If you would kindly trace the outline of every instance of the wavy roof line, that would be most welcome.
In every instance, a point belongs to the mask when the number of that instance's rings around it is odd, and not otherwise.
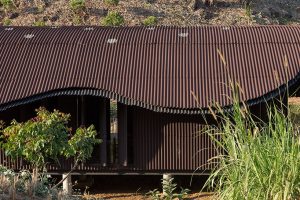
[[[93,95],[116,99],[121,102],[130,105],[135,105],[159,112],[194,114],[204,112],[214,102],[218,102],[221,106],[229,108],[232,103],[230,98],[232,91],[228,86],[230,81],[238,83],[242,89],[241,100],[253,104],[272,98],[280,93],[288,82],[293,85],[299,77],[300,67],[300,26],[259,26],[247,27],[225,26],[181,27],[128,27],[116,28],[94,27],[62,27],[58,28],[44,27],[40,28],[26,27],[0,27],[0,110],[47,97],[61,95]],[[221,51],[226,63],[225,67],[217,51]],[[198,102],[194,100],[191,90],[199,97]],[[288,60],[288,67],[284,66],[286,56]]]

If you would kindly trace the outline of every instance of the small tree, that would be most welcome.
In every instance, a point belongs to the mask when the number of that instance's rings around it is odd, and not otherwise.
[[[99,143],[102,141],[96,138],[96,131],[94,126],[92,125],[87,128],[81,127],[76,130],[74,135],[71,135],[71,128],[67,126],[71,115],[62,113],[57,110],[50,112],[44,108],[40,108],[36,110],[37,116],[25,122],[18,122],[14,119],[9,126],[1,130],[2,136],[1,146],[5,151],[6,155],[13,158],[22,157],[29,162],[34,167],[35,171],[38,171],[45,168],[47,163],[51,160],[59,164],[59,158],[61,157],[68,158],[73,157],[75,162],[72,172],[80,163],[83,163],[91,157],[94,145]]]

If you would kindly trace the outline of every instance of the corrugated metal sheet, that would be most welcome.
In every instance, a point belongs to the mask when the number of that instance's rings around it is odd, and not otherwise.
[[[214,167],[214,164],[208,160],[218,155],[217,148],[205,131],[208,127],[202,117],[197,115],[179,115],[158,113],[139,108],[133,108],[128,112],[131,112],[131,118],[127,121],[132,124],[133,143],[131,144],[133,149],[133,155],[128,155],[134,157],[133,162],[134,169],[149,171],[157,170],[166,171],[187,171],[192,172],[198,169],[199,171],[210,170]],[[208,123],[213,123],[213,120],[207,116]]]
[[[93,27],[89,29],[85,27],[37,28],[29,27],[0,27],[0,106],[4,109],[19,104],[35,95],[55,94],[58,90],[79,89],[86,89],[97,90],[111,98],[116,97],[131,105],[135,105],[162,112],[169,112],[183,110],[189,111],[200,107],[205,109],[213,102],[217,102],[224,106],[230,105],[231,101],[228,97],[232,93],[228,87],[229,77],[240,84],[245,91],[240,100],[247,100],[251,103],[256,102],[261,97],[272,97],[277,88],[290,80],[294,81],[300,69],[300,26],[262,26],[244,27],[204,26],[183,28],[173,27],[131,27],[113,28]],[[217,48],[223,53],[227,63],[227,67],[223,66],[220,58],[217,53]],[[287,69],[283,66],[285,54],[290,64]],[[191,94],[192,90],[199,98],[199,106]]]

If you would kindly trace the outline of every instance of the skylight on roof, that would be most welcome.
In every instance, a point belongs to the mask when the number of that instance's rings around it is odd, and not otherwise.
[[[155,27],[147,27],[146,30],[155,30]]]
[[[226,26],[222,28],[224,29],[222,30],[230,30],[230,27]]]
[[[30,39],[34,37],[34,34],[27,34],[23,36],[25,37],[23,38]]]
[[[12,31],[14,29],[12,27],[8,27],[3,30],[9,31]]]
[[[188,37],[188,32],[181,32],[183,33],[179,33],[178,36],[181,37]]]
[[[111,38],[107,40],[107,43],[112,44],[117,43],[117,39],[113,38]]]
[[[93,31],[95,29],[92,27],[88,27],[84,28],[84,31]]]

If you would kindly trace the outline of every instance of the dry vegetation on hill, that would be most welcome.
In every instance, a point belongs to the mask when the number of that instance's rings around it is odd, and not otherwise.
[[[83,0],[0,0],[1,4],[0,13],[0,23],[3,25],[15,25],[19,26],[24,25],[32,26],[55,25],[108,25],[112,24],[119,25],[127,25],[131,26],[136,25],[167,25],[190,26],[207,24],[224,25],[242,25],[265,24],[300,24],[300,0],[253,0],[248,4],[242,0],[214,0],[212,5],[203,3],[203,0],[119,0]],[[75,2],[75,7],[78,3],[83,3],[79,9],[70,5],[70,1]],[[116,12],[104,22],[104,19],[111,10]]]

